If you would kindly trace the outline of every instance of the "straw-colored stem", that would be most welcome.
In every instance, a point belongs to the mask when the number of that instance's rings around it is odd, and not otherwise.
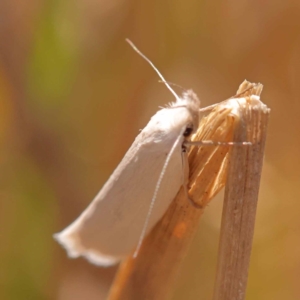
[[[213,300],[243,300],[245,298],[253,236],[261,174],[266,136],[269,111],[262,103],[254,102],[249,101],[241,111],[241,125],[237,127],[234,138],[237,141],[245,140],[253,142],[251,147],[233,147],[230,154],[228,172],[228,178],[225,189],[225,195],[221,228],[217,273]]]

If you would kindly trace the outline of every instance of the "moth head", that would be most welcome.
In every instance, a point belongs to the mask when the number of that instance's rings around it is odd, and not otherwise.
[[[191,90],[186,90],[182,95],[182,97],[177,97],[176,102],[169,103],[168,108],[176,109],[177,108],[183,108],[187,109],[189,116],[185,121],[185,129],[182,135],[186,138],[190,136],[197,130],[199,123],[200,101],[196,94]]]
[[[188,124],[187,123],[186,129],[183,136],[187,137],[189,136],[197,130],[199,123],[199,117],[200,101],[197,95],[191,90],[186,90],[188,91],[184,92],[180,101],[182,105],[186,106],[186,107],[189,111],[192,117],[192,123]]]

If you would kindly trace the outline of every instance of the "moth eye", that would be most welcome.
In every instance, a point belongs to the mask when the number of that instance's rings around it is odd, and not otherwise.
[[[193,130],[193,128],[191,127],[187,127],[184,133],[183,134],[184,137],[186,137],[190,136]]]

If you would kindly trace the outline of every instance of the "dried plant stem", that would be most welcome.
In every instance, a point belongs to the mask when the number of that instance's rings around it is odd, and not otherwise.
[[[245,140],[253,142],[251,147],[233,147],[230,154],[228,172],[228,178],[225,189],[225,194],[221,230],[217,272],[214,294],[214,300],[241,300],[245,299],[249,265],[255,221],[257,203],[266,137],[269,110],[261,103],[249,101],[245,107],[240,111],[241,115],[241,126],[237,127],[234,138],[237,141]]]

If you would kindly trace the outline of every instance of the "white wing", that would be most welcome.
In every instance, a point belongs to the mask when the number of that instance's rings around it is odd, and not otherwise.
[[[154,115],[148,124],[137,137],[119,165],[99,193],[83,213],[70,225],[60,233],[56,234],[55,238],[65,247],[70,257],[83,256],[93,263],[105,266],[114,264],[132,252],[138,243],[160,173],[172,146],[185,127],[190,118],[190,114],[185,107],[162,109]],[[148,233],[163,215],[178,192],[183,181],[181,147],[184,137],[182,137],[171,157],[159,189],[147,230]]]

